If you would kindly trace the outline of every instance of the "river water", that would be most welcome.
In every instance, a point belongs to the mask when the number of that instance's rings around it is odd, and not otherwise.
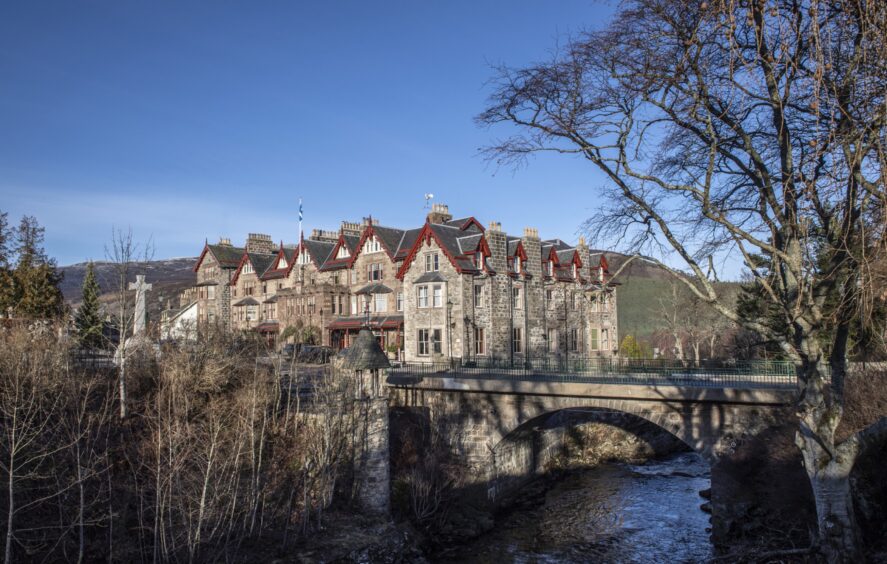
[[[439,562],[493,563],[604,562],[646,563],[655,562],[703,562],[713,555],[707,531],[709,515],[699,508],[705,501],[698,493],[710,487],[709,467],[697,454],[685,453],[639,465],[612,463],[588,469],[572,470],[530,501],[518,502],[517,508],[498,516],[494,530],[455,550],[441,555]]]

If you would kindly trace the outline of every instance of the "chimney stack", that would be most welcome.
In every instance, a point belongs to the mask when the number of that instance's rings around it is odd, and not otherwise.
[[[340,229],[343,235],[349,236],[360,237],[361,235],[361,226],[359,223],[346,221],[343,220],[341,223]]]
[[[219,240],[218,245],[222,246],[231,247],[232,245],[230,238],[224,237],[220,237]]]
[[[524,229],[524,239],[539,239],[538,228],[526,227]]]
[[[269,254],[274,254],[276,249],[270,235],[255,233],[250,233],[247,238],[246,247],[246,252],[250,253]]]
[[[448,206],[445,204],[433,203],[431,212],[428,214],[427,219],[429,223],[438,224],[442,224],[452,220],[453,216],[449,213]]]

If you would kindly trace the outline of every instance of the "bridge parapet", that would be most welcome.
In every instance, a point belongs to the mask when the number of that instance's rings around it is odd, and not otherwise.
[[[412,385],[427,379],[442,379],[474,381],[531,382],[538,384],[584,384],[722,389],[750,389],[797,390],[797,376],[793,365],[785,361],[747,362],[739,364],[710,363],[688,366],[675,363],[644,360],[598,359],[572,359],[568,361],[546,358],[524,361],[518,363],[489,359],[482,361],[465,361],[457,359],[443,363],[405,363],[390,370],[389,383],[396,385]]]

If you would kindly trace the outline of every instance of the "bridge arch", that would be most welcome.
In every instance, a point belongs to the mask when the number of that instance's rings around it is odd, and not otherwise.
[[[531,478],[544,473],[566,453],[568,444],[579,445],[585,440],[580,429],[586,424],[602,424],[624,432],[627,437],[621,436],[617,445],[605,440],[600,444],[604,457],[643,458],[684,450],[698,453],[711,467],[717,462],[712,445],[718,438],[705,433],[700,436],[697,422],[700,414],[692,406],[667,410],[641,406],[636,402],[627,402],[623,405],[609,401],[591,401],[584,399],[579,401],[558,402],[548,407],[536,404],[536,409],[521,409],[513,422],[517,426],[501,430],[488,444],[490,460],[488,497],[494,500]]]

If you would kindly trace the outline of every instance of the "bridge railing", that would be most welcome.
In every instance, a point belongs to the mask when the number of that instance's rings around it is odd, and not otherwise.
[[[722,388],[796,388],[797,378],[794,364],[784,361],[710,361],[682,363],[678,361],[659,359],[635,359],[588,357],[543,357],[526,359],[474,358],[470,359],[452,359],[442,362],[417,362],[403,363],[391,369],[391,374],[416,378],[429,377],[443,377],[485,379],[504,379],[574,383],[597,383],[659,385]]]

